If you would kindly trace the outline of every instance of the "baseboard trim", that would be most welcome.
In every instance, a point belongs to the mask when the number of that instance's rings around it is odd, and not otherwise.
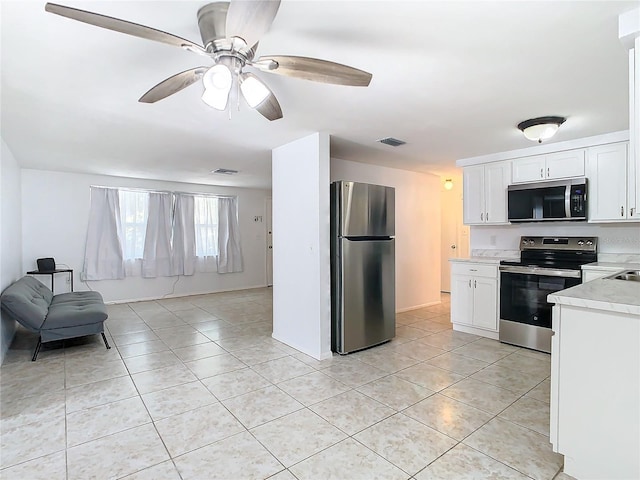
[[[142,297],[127,299],[114,300],[105,302],[108,305],[113,305],[127,303],[132,303],[146,301],[164,300],[167,299],[188,297],[202,295],[230,292],[263,288],[267,288],[266,284],[263,285],[247,286],[235,288],[219,290],[195,292],[170,294],[162,296]]]
[[[459,324],[453,323],[453,330],[456,331],[472,334],[496,340],[499,340],[499,333],[486,330],[470,326],[461,325]]]
[[[442,303],[439,299],[438,301],[435,301],[423,304],[413,306],[400,309],[397,310],[396,313],[401,313],[417,309],[431,306],[438,305]]]

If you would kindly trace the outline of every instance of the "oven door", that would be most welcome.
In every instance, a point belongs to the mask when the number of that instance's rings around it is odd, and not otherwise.
[[[579,270],[572,270],[510,266],[500,266],[500,319],[545,328],[551,328],[551,314],[552,304],[547,303],[547,295],[577,285],[581,283],[581,275]]]

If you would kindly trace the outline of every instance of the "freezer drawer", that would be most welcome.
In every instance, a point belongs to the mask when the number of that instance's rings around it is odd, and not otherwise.
[[[337,301],[334,305],[334,323],[333,327],[334,343],[334,350],[340,353],[347,353],[382,343],[395,337],[395,239],[377,240],[358,240],[339,239],[339,247],[340,253],[337,259],[338,269]]]

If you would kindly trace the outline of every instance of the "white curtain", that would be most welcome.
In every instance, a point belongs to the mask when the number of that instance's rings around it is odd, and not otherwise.
[[[148,213],[149,193],[142,191],[133,191],[120,189],[118,192],[119,196],[121,236],[120,240],[122,245],[124,261],[125,277],[132,276],[140,276],[142,273],[142,261],[145,243],[145,236]]]
[[[124,279],[123,253],[120,241],[121,232],[118,190],[99,187],[91,187],[90,213],[86,245],[85,249],[84,270],[82,274],[82,280]]]
[[[194,275],[196,268],[196,247],[194,217],[194,199],[193,195],[181,194],[175,194],[173,230],[173,244],[172,267],[174,275]]]
[[[217,272],[218,238],[218,198],[209,196],[194,196],[194,209],[197,263],[197,268],[198,272]]]
[[[170,193],[162,193],[150,192],[148,199],[148,212],[142,262],[142,276],[146,278],[153,278],[159,276],[169,276],[173,275],[171,260],[171,234],[172,230],[171,219],[171,215],[172,197]]]
[[[218,203],[218,273],[230,273],[243,271],[238,218],[237,197],[220,197]]]

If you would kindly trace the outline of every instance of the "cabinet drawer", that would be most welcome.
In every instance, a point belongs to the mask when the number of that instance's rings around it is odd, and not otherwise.
[[[474,263],[464,263],[452,262],[451,267],[451,273],[454,275],[467,275],[493,278],[497,278],[498,274],[498,269],[497,265],[490,265]]]

